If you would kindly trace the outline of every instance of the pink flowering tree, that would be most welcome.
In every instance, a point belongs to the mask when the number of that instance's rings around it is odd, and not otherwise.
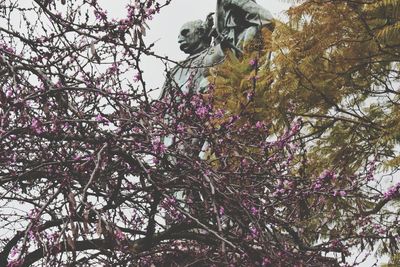
[[[144,56],[156,56],[142,38],[148,21],[171,1],[137,1],[127,6],[125,18],[111,19],[96,0],[60,1],[22,1],[6,0],[0,2],[0,103],[0,266],[166,266],[323,266],[337,266],[358,250],[373,251],[376,243],[384,244],[388,253],[397,251],[397,218],[383,207],[399,196],[399,185],[383,193],[368,186],[374,178],[375,162],[370,162],[364,169],[350,175],[341,173],[340,166],[325,171],[315,177],[304,177],[302,170],[309,167],[305,154],[307,149],[302,136],[303,119],[294,118],[282,132],[274,133],[268,123],[214,108],[211,87],[209,96],[172,93],[161,101],[151,101],[142,73],[140,59]],[[172,139],[167,146],[165,139]]]

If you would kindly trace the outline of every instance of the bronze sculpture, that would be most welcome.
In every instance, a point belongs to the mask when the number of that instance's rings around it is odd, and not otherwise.
[[[232,50],[236,55],[240,54],[245,43],[253,39],[261,27],[267,27],[273,31],[273,18],[270,12],[259,5],[253,0],[217,0],[217,4],[215,16],[216,23],[214,28],[213,12],[208,16],[205,22],[198,20],[185,23],[182,27],[178,38],[178,42],[182,51],[189,54],[188,58],[181,62],[170,71],[166,77],[166,81],[162,89],[161,98],[163,98],[169,94],[174,99],[173,93],[177,90],[185,94],[192,93],[203,93],[207,91],[209,84],[208,77],[210,68],[223,62],[225,56],[223,51],[227,49]],[[214,37],[213,45],[211,44]]]
[[[253,0],[217,0],[216,15],[215,14],[216,26],[216,30],[218,38],[227,38],[231,40],[233,45],[240,48],[248,41],[254,38],[259,28],[266,25],[272,32],[273,28],[273,17],[271,13]]]
[[[189,54],[188,58],[181,62],[170,71],[163,87],[161,98],[165,97],[167,93],[172,93],[176,90],[180,90],[183,94],[192,93],[202,93],[207,91],[209,83],[207,79],[209,68],[222,62],[224,58],[223,50],[220,43],[214,46],[211,46],[212,32],[212,14],[210,14],[205,22],[198,20],[185,23],[182,27],[178,38],[178,42],[182,51]]]

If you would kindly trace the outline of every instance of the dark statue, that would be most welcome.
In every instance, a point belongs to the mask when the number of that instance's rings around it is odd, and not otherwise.
[[[169,95],[174,99],[174,92],[179,89],[183,94],[192,93],[205,93],[209,86],[208,76],[210,68],[223,62],[225,56],[223,52],[229,49],[235,54],[240,53],[244,45],[249,41],[253,39],[261,27],[267,27],[273,31],[273,18],[271,13],[258,4],[253,0],[217,0],[217,4],[215,16],[215,28],[214,25],[213,12],[208,16],[205,22],[198,20],[185,23],[182,27],[179,34],[178,41],[180,48],[184,53],[189,54],[188,58],[181,62],[170,71],[166,77],[166,81],[162,89],[161,99]]]
[[[162,97],[164,97],[167,92],[172,93],[170,88],[177,88],[184,93],[200,93],[204,92],[208,89],[209,83],[207,79],[209,68],[214,66],[222,62],[224,58],[224,54],[220,44],[211,47],[211,37],[213,22],[210,14],[205,22],[198,20],[185,23],[182,27],[178,38],[178,42],[182,51],[189,55],[187,59],[181,62],[171,70],[163,87]]]
[[[271,13],[258,4],[253,0],[217,0],[216,23],[217,38],[222,39],[227,38],[232,41],[233,46],[240,48],[248,41],[254,38],[261,26],[267,26],[271,30],[273,30],[273,18]]]
[[[177,90],[181,93],[185,94],[206,93],[209,87],[208,77],[210,76],[209,71],[212,67],[222,63],[225,59],[225,55],[224,51],[230,50],[235,54],[241,53],[242,49],[247,42],[253,39],[261,27],[265,26],[272,30],[273,28],[272,15],[253,0],[217,0],[217,9],[215,15],[216,26],[214,27],[213,13],[210,14],[205,21],[199,20],[191,21],[186,23],[181,27],[178,38],[178,42],[181,50],[190,56],[172,69],[167,75],[166,81],[163,87],[160,99],[168,98],[174,101],[179,101],[179,96],[176,95]],[[197,154],[200,159],[206,160],[209,148],[209,141],[199,138],[192,138],[190,147],[181,147],[182,151],[189,154]],[[201,201],[201,193],[188,190],[186,191],[180,191],[175,193],[176,199],[183,199],[188,196],[197,201]],[[167,147],[176,144],[173,135],[163,137],[163,142]],[[176,160],[173,156],[168,159],[175,165]],[[167,216],[165,224],[170,225],[169,219]],[[167,124],[169,119],[168,113],[165,117]]]

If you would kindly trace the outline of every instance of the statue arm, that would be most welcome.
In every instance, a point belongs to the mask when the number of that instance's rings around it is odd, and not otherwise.
[[[242,10],[246,13],[246,19],[251,22],[259,25],[261,20],[261,24],[264,25],[272,23],[273,19],[273,17],[271,13],[263,7],[255,2],[254,0],[229,0],[230,4]]]

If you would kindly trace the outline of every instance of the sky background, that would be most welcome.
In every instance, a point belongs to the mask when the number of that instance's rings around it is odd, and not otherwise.
[[[153,19],[149,24],[150,30],[148,30],[145,40],[147,44],[154,43],[154,52],[159,55],[164,56],[168,56],[171,60],[178,61],[183,60],[188,56],[180,51],[177,41],[179,30],[184,23],[193,20],[201,19],[204,20],[210,12],[215,12],[216,6],[216,0],[172,0],[171,4],[161,10],[160,14],[156,14]],[[142,60],[142,67],[144,71],[143,76],[147,85],[147,89],[151,89],[160,88],[164,82],[165,78],[164,73],[164,64],[159,60],[152,57],[144,57]],[[275,18],[284,21],[286,20],[285,11],[289,9],[291,5],[290,0],[257,0],[257,3],[261,5],[271,12]],[[110,17],[120,18],[126,16],[126,11],[125,7],[129,0],[99,0],[102,6],[106,8]],[[377,259],[373,256],[370,256],[367,261],[358,266],[365,267],[380,266],[380,264],[376,265],[377,261],[383,263],[388,261],[388,257]],[[153,99],[158,97],[159,91],[152,95]]]

